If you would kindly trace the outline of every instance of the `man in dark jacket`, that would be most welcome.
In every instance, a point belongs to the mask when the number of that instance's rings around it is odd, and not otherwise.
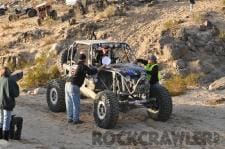
[[[10,72],[8,68],[6,67],[2,67],[0,70],[0,76],[1,74],[0,81],[0,102],[1,106],[0,111],[0,138],[7,140],[9,139],[9,132],[11,120],[11,115],[13,110],[15,106],[15,97],[18,97],[19,95],[19,88],[15,80],[10,78]]]
[[[84,123],[79,119],[80,113],[80,87],[83,85],[84,81],[85,78],[87,74],[89,75],[93,75],[97,73],[97,69],[92,69],[85,65],[86,57],[87,56],[83,53],[81,53],[79,57],[79,61],[77,67],[75,68],[71,71],[71,75],[67,80],[65,87],[65,91],[66,105],[68,120],[69,123],[79,124]]]
[[[140,59],[138,59],[135,61],[143,64],[145,65],[144,69],[145,68],[147,74],[147,78],[149,81],[151,85],[155,85],[159,83],[160,76],[159,75],[159,68],[157,63],[157,59],[155,55],[152,55],[148,57],[148,60]]]

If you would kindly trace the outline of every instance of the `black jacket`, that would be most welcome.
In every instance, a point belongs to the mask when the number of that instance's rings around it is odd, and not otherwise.
[[[79,86],[80,87],[83,85],[84,81],[85,78],[87,74],[89,75],[93,75],[97,73],[97,69],[92,68],[94,69],[89,68],[87,65],[86,65],[81,62],[80,63],[79,61],[78,66],[74,75],[69,78],[71,79],[69,79],[72,84],[75,85]]]
[[[155,84],[159,82],[158,74],[159,70],[158,65],[155,65],[152,69],[152,71],[146,71],[147,74],[151,75],[150,84]],[[137,59],[136,61],[141,63],[145,65],[149,64],[148,63],[148,61],[143,59]]]
[[[195,0],[190,0],[191,5],[192,4],[195,4]]]
[[[16,82],[16,81],[10,78],[6,77],[1,77],[0,80],[0,100],[1,108],[3,108],[5,110],[12,111],[15,106],[15,97],[18,97],[19,95],[19,87]]]

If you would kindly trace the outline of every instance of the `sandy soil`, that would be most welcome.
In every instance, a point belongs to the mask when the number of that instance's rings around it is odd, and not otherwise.
[[[90,148],[148,148],[145,146],[137,145],[136,147],[132,146],[120,146],[116,143],[111,146],[99,145],[92,145],[92,131],[106,132],[104,130],[96,127],[93,120],[92,113],[92,101],[87,99],[82,99],[82,108],[81,119],[85,121],[85,123],[81,125],[76,125],[68,124],[67,122],[65,113],[54,113],[50,112],[47,106],[46,100],[44,95],[33,96],[29,95],[22,95],[17,100],[17,106],[15,109],[15,113],[19,116],[24,116],[24,122],[22,136],[22,140],[18,141],[12,140],[8,143],[0,140],[0,148],[5,149],[67,149]],[[154,148],[224,148],[225,143],[224,138],[225,126],[225,103],[224,99],[225,95],[225,90],[217,92],[209,92],[206,90],[198,89],[196,90],[190,91],[186,94],[178,97],[173,98],[174,107],[172,116],[170,120],[166,122],[158,122],[148,119],[144,109],[136,109],[132,110],[127,113],[121,113],[118,123],[115,129],[111,130],[111,133],[118,133],[122,131],[140,132],[143,131],[156,131],[160,133],[167,131],[169,132],[174,131],[183,132],[181,131],[189,132],[200,131],[217,132],[220,136],[220,142],[215,145],[209,146],[192,146],[183,144],[182,146],[174,146],[174,144],[169,146],[150,146]]]

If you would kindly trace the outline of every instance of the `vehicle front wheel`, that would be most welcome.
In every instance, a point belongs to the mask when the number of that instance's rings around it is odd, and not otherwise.
[[[109,129],[114,128],[117,122],[119,115],[119,103],[117,97],[113,92],[109,91],[105,91],[98,93],[97,99],[94,102],[94,118],[96,125],[100,127],[100,128]]]
[[[64,112],[66,108],[65,103],[65,81],[59,79],[56,79],[52,80],[48,83],[47,88],[47,102],[49,109],[53,112]]]
[[[153,86],[151,87],[150,96],[152,100],[151,99],[151,103],[147,110],[147,113],[149,117],[155,120],[160,121],[166,121],[170,118],[172,111],[172,100],[170,95],[168,91],[165,87],[158,85],[157,86]]]
[[[29,9],[27,13],[28,17],[33,17],[37,16],[37,10],[33,9]]]

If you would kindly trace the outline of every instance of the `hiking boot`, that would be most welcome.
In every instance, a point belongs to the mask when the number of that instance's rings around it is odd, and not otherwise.
[[[2,129],[1,127],[0,129],[0,139],[2,139],[3,138]]]
[[[75,125],[84,123],[84,121],[79,120],[72,123],[75,124]]]
[[[9,140],[9,131],[3,131],[3,139],[7,141]]]
[[[68,119],[68,123],[73,123],[73,120],[72,119]]]

